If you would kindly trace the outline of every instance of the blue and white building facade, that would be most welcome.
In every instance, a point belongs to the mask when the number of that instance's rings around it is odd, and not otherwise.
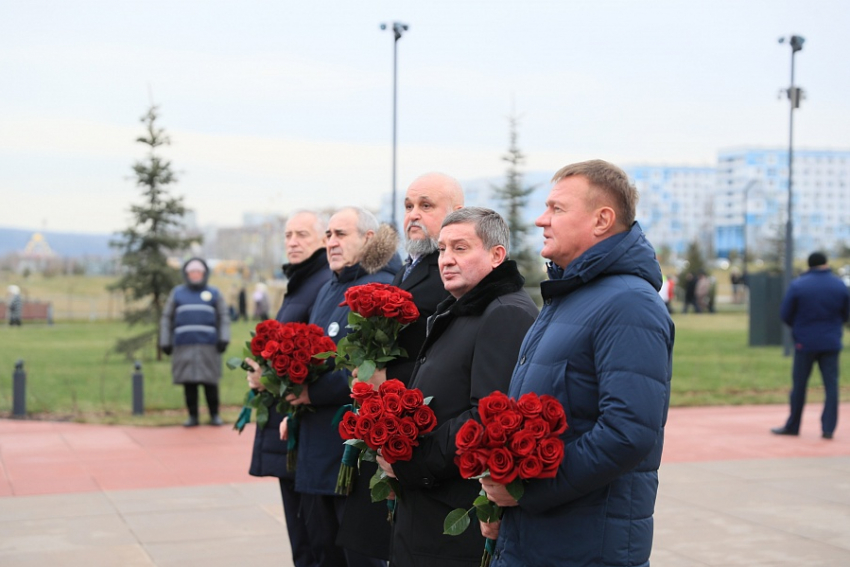
[[[787,215],[788,183],[788,149],[745,148],[721,151],[718,157],[717,180],[714,209],[715,251],[718,256],[728,257],[731,252],[743,253],[745,242],[749,254],[758,256],[764,254],[776,240],[783,240]],[[804,257],[814,250],[834,253],[850,242],[850,151],[795,149],[793,156],[792,212],[793,216],[794,251],[796,257]]]

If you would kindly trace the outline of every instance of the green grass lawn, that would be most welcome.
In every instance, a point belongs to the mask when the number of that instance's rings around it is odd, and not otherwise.
[[[15,360],[24,359],[27,376],[27,410],[33,417],[107,423],[127,423],[153,425],[181,423],[185,417],[181,387],[172,385],[169,359],[157,362],[150,351],[143,360],[146,415],[132,416],[131,377],[134,365],[111,351],[116,337],[132,334],[122,322],[60,322],[54,325],[31,324],[16,328],[0,325],[0,416],[10,416],[12,409],[12,378]],[[790,385],[791,357],[783,357],[781,347],[748,347],[747,317],[744,312],[707,315],[673,315],[676,326],[672,404],[676,406],[785,403]],[[221,386],[222,415],[231,422],[236,418],[246,387],[243,371],[230,371],[225,366]],[[253,323],[239,322],[232,327],[233,340],[225,358],[239,355]],[[814,373],[809,400],[822,400],[819,375]],[[842,375],[850,376],[850,361],[847,356],[841,358]],[[841,390],[843,400],[850,400],[850,386]]]

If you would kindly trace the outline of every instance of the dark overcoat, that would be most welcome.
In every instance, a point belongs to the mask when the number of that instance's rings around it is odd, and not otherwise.
[[[516,398],[528,392],[553,395],[565,407],[569,428],[562,436],[566,455],[554,479],[528,480],[518,506],[505,508],[492,563],[493,567],[648,567],[652,541],[654,509],[670,390],[674,325],[658,293],[663,279],[654,251],[636,222],[629,231],[610,237],[587,250],[563,270],[550,266],[550,280],[541,284],[544,306],[524,341],[511,382],[509,396]]]
[[[538,310],[523,288],[524,281],[512,260],[499,266],[460,299],[448,298],[428,321],[428,336],[417,360],[410,386],[421,389],[425,397],[433,396],[430,406],[436,414],[438,425],[433,432],[421,438],[409,462],[396,462],[393,466],[402,488],[397,508],[393,534],[391,565],[401,567],[411,566],[472,567],[479,565],[484,544],[477,521],[461,536],[442,535],[445,515],[457,508],[469,508],[481,489],[478,481],[461,479],[454,461],[456,452],[455,435],[467,418],[478,418],[478,400],[497,390],[506,392],[520,345]]]

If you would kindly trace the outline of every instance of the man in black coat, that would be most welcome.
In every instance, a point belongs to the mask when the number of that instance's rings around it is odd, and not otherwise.
[[[451,296],[439,305],[435,314],[428,319],[428,336],[416,360],[409,387],[420,389],[425,397],[434,397],[430,404],[437,418],[437,429],[421,438],[410,461],[398,461],[391,465],[378,456],[378,463],[389,475],[397,478],[401,486],[393,529],[391,560],[393,567],[419,566],[474,567],[479,565],[485,542],[478,526],[472,526],[460,537],[442,534],[444,517],[455,508],[468,508],[481,489],[477,481],[462,479],[454,462],[456,433],[469,418],[477,418],[479,400],[497,390],[507,392],[513,367],[524,336],[539,311],[523,288],[524,280],[513,261],[508,260],[509,230],[504,220],[492,210],[472,207],[452,212],[444,221],[439,238],[439,269],[444,286]]]
[[[283,266],[283,270],[288,279],[287,288],[283,303],[276,317],[281,323],[308,322],[312,306],[321,288],[329,281],[331,274],[325,249],[326,240],[325,233],[327,221],[312,211],[300,211],[291,215],[286,224],[284,237],[288,263]],[[280,427],[284,416],[272,406],[269,410],[269,418],[265,427],[256,429],[251,463],[249,473],[254,476],[267,476],[278,477],[294,567],[313,567],[316,563],[310,548],[308,534],[301,515],[300,495],[294,490],[295,473],[287,470],[287,442],[281,439]],[[246,362],[255,369],[246,376],[251,389],[259,390],[264,388],[260,381],[261,372],[254,359],[246,358]]]
[[[462,188],[456,179],[441,173],[427,173],[414,180],[407,189],[404,204],[405,208],[404,225],[405,247],[408,255],[403,269],[394,276],[393,285],[410,292],[421,317],[400,332],[398,345],[406,350],[408,356],[389,363],[385,370],[377,370],[370,381],[377,385],[389,378],[399,379],[407,385],[412,374],[417,356],[425,340],[427,318],[435,312],[438,304],[449,297],[439,274],[437,240],[442,222],[449,213],[462,207],[464,198]],[[374,557],[389,559],[391,525],[386,521],[387,509],[385,502],[371,503],[369,481],[376,469],[375,463],[362,462],[347,503],[338,541],[343,547]]]

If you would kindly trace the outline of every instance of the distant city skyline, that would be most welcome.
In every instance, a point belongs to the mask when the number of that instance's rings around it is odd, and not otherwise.
[[[377,209],[391,188],[392,34],[379,29],[380,22],[402,21],[411,27],[398,44],[398,193],[415,177],[429,171],[442,171],[463,180],[499,177],[508,143],[508,114],[519,115],[519,146],[527,157],[525,172],[552,172],[569,162],[601,157],[622,166],[645,164],[713,166],[722,147],[783,147],[788,137],[788,101],[778,95],[789,84],[790,47],[776,43],[779,36],[802,35],[807,41],[796,57],[796,82],[807,94],[794,122],[797,148],[850,148],[850,74],[842,72],[850,45],[850,3],[837,0],[752,0],[550,2],[545,0],[475,2],[392,0],[283,3],[264,0],[187,2],[86,0],[13,2],[0,0],[0,192],[6,202],[0,210],[0,225],[68,232],[112,232],[128,225],[128,209],[140,196],[130,177],[132,163],[144,157],[144,148],[133,141],[144,132],[139,120],[152,101],[160,106],[161,122],[173,141],[161,154],[172,162],[180,180],[173,189],[197,215],[198,225],[236,225],[243,210],[283,213],[297,208],[357,205]]]

